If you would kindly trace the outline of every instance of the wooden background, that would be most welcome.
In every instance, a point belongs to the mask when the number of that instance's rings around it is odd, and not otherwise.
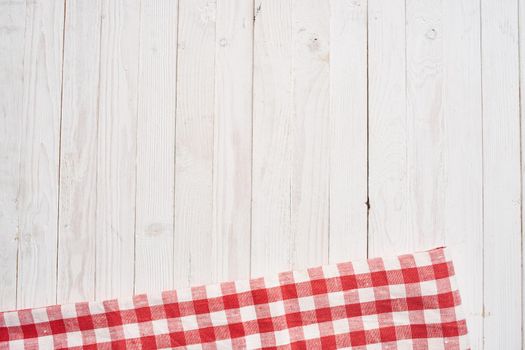
[[[525,0],[9,0],[1,0],[0,9],[0,304],[2,310],[81,300],[100,299],[228,279],[369,256],[388,255],[445,245],[452,248],[474,349],[518,349],[522,347],[522,155],[523,139],[520,82],[525,81],[525,25]]]

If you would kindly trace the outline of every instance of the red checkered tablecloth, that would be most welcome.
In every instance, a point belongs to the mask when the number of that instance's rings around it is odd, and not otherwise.
[[[433,349],[468,350],[467,329],[451,260],[447,256],[444,248],[389,258],[377,258],[312,268],[305,271],[286,272],[266,277],[168,291],[158,294],[138,295],[129,300],[113,300],[60,305],[0,313],[0,349],[65,349],[76,350],[107,349],[355,349]]]

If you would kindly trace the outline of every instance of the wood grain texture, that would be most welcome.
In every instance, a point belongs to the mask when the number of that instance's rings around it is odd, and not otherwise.
[[[405,252],[415,247],[415,240],[408,223],[409,201],[408,156],[407,151],[408,135],[406,99],[405,20],[405,2],[401,0],[371,0],[368,5],[368,84],[369,162],[369,198],[370,204],[368,242],[368,252],[370,256]]]
[[[134,286],[135,201],[137,124],[137,115],[139,47],[140,1],[117,1],[107,0],[103,2],[102,12],[100,62],[100,83],[97,165],[96,266],[96,299],[105,299],[129,295],[133,292]]]
[[[292,153],[291,158],[291,228],[293,240],[292,263],[293,268],[303,268],[328,262],[329,210],[329,101],[329,86],[330,82],[329,57],[330,8],[328,1],[308,0],[294,0],[292,9],[293,61],[292,69],[293,89],[293,106],[291,140]]]
[[[143,292],[149,290],[163,290],[173,287],[174,263],[174,197],[175,121],[177,84],[177,33],[178,1],[164,0],[162,1],[142,1],[140,15],[140,56],[139,56],[137,141],[136,174],[136,218],[135,259],[135,292]]]
[[[329,210],[329,257],[331,262],[346,261],[350,259],[366,257],[367,237],[367,197],[368,193],[367,142],[367,1],[331,0],[330,5],[330,117],[330,142],[329,169],[330,173]]]
[[[482,152],[482,127],[480,34],[480,3],[476,0],[447,0],[442,2],[441,33],[435,33],[442,36],[443,83],[442,108],[445,135],[442,144],[446,166],[445,170],[444,211],[444,220],[445,242],[454,258],[454,263],[467,321],[472,349],[482,349],[483,335],[483,300],[481,290],[483,290],[483,223]]]
[[[26,15],[24,69],[24,86],[20,136],[22,140],[20,152],[20,181],[18,191],[18,224],[20,240],[18,258],[18,307],[26,307],[36,305],[41,306],[56,303],[57,251],[59,160],[62,68],[64,5],[61,1],[48,2],[43,1],[26,3]]]
[[[484,206],[483,211],[484,227],[484,345],[485,349],[503,348],[508,349],[519,349],[522,341],[521,314],[521,208],[520,151],[519,86],[519,65],[517,1],[495,2],[483,0],[481,4],[481,39],[483,103],[483,181]]]
[[[405,248],[418,249],[428,249],[435,246],[444,246],[446,175],[448,167],[445,151],[446,124],[443,114],[443,37],[442,33],[443,1],[424,1],[407,0],[406,5],[406,113],[407,141],[408,211],[408,226],[407,234],[410,239],[410,245]]]
[[[360,257],[386,255],[447,245],[455,262],[473,349],[519,349],[525,341],[522,333],[524,286],[522,230],[525,214],[522,206],[525,138],[523,108],[525,4],[521,1],[457,0],[177,0],[78,0],[74,1],[10,0],[0,4],[0,309],[109,298],[273,272]]]
[[[1,188],[0,203],[0,226],[2,231],[0,235],[0,273],[2,280],[0,287],[0,309],[16,309],[17,295],[17,270],[19,230],[18,215],[18,188],[21,180],[19,162],[22,143],[22,98],[24,89],[23,62],[24,57],[25,21],[26,14],[25,1],[0,2],[0,184]]]
[[[215,101],[213,183],[213,236],[218,280],[245,278],[250,276],[250,264],[241,262],[250,262],[251,212],[252,121],[252,81],[253,59],[253,2],[241,0],[218,0],[216,13],[215,58]]]
[[[481,342],[482,277],[481,262],[482,243],[481,212],[482,201],[481,174],[481,78],[479,36],[479,6],[472,2],[409,1],[396,4],[399,16],[405,11],[405,33],[398,31],[395,43],[390,37],[386,44],[405,49],[394,52],[400,68],[406,57],[406,76],[402,76],[394,69],[383,71],[392,62],[385,57],[392,56],[392,52],[378,51],[374,45],[388,30],[391,36],[390,23],[382,21],[383,6],[370,11],[369,46],[370,122],[370,190],[371,206],[369,243],[374,255],[392,252],[391,244],[398,252],[428,248],[445,244],[450,246],[457,261],[458,269],[468,276],[462,287],[469,299],[467,310],[473,329],[473,345]],[[381,91],[382,84],[397,84],[405,78],[405,85]],[[374,98],[384,98],[395,94],[396,98],[385,102]],[[468,147],[463,143],[466,139],[470,140]],[[400,21],[395,28],[402,29]],[[389,106],[384,111],[380,106]],[[401,42],[405,35],[405,45]]]
[[[525,197],[525,114],[525,36],[525,0],[519,0],[518,6],[519,8],[519,21],[518,25],[519,29],[519,54],[520,90],[520,107],[521,145],[521,186],[521,232],[523,236],[525,225],[525,209],[523,205],[523,201]],[[525,245],[522,238],[521,256],[522,276],[521,274],[522,281],[521,290],[522,288],[521,300],[524,304],[525,296],[525,269],[523,268],[525,261]],[[525,349],[525,332],[522,331],[522,349]],[[522,326],[525,325],[525,313],[522,309],[522,319],[521,317]]]
[[[217,277],[217,241],[213,235],[213,176],[215,101],[215,33],[216,3],[206,0],[198,1],[180,1],[179,40],[177,90],[177,132],[175,192],[175,281],[178,286],[211,282]]]
[[[254,51],[253,132],[252,225],[251,263],[252,267],[252,274],[257,276],[273,270],[285,270],[291,267],[291,251],[292,247],[290,207],[291,188],[291,144],[292,100],[292,0],[267,0],[255,2],[254,19]]]
[[[95,258],[96,216],[97,150],[97,138],[100,56],[101,1],[76,1],[67,3],[66,10],[63,77],[63,94],[61,132],[59,218],[57,301],[60,303],[93,299],[95,295]]]

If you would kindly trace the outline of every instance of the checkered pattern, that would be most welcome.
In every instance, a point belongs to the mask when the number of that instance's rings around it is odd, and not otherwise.
[[[443,349],[458,350],[469,349],[465,319],[460,308],[460,298],[454,277],[453,267],[443,247],[429,251],[391,258],[379,258],[314,268],[299,272],[286,272],[266,278],[230,282],[165,292],[158,295],[139,295],[130,300],[112,300],[100,302],[89,302],[0,313],[0,349],[68,349],[72,350],[111,349],[339,349]]]

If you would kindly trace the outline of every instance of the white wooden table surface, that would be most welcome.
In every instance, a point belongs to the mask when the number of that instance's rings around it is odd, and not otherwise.
[[[522,225],[524,113],[520,108],[520,84],[525,78],[525,22],[525,0],[162,0],[1,0],[0,5],[0,310],[121,296],[339,261],[448,245],[453,253],[474,349],[518,349],[522,347]]]

